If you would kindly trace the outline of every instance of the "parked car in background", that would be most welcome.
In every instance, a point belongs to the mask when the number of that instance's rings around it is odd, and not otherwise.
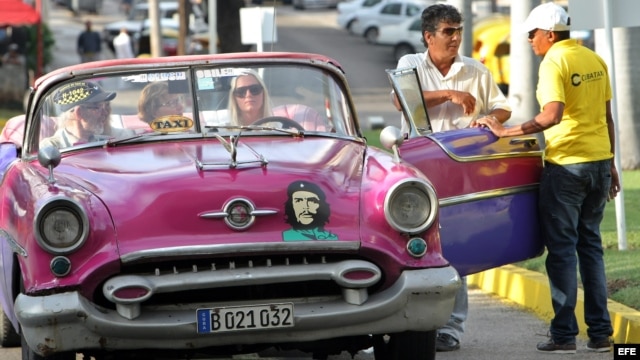
[[[349,0],[338,3],[337,8],[337,23],[339,27],[348,31],[351,33],[351,26],[356,17],[357,12],[359,9],[363,9],[370,8],[387,0]]]
[[[379,32],[376,44],[379,45],[392,47],[394,60],[397,61],[403,56],[407,54],[413,54],[419,52],[424,52],[426,49],[423,42],[422,29],[422,23],[421,16],[417,15],[406,20],[399,24],[381,26]]]
[[[474,24],[473,35],[472,57],[478,60],[482,63],[491,71],[492,77],[504,94],[508,94],[510,70],[510,17],[500,14],[496,14],[477,20]]]
[[[293,0],[292,3],[294,9],[298,9],[303,10],[307,9],[328,8],[336,8],[338,4],[341,0]]]
[[[366,9],[358,9],[354,20],[350,28],[353,33],[360,36],[364,36],[369,43],[376,44],[380,27],[385,25],[398,24],[413,16],[421,13],[426,7],[435,3],[435,1],[425,0],[389,0],[385,2]]]
[[[0,143],[0,208],[0,295],[4,346],[22,346],[24,359],[76,360],[77,353],[98,359],[131,359],[223,357],[275,348],[303,350],[318,358],[373,347],[377,359],[435,360],[435,331],[448,320],[462,276],[542,254],[536,211],[541,150],[527,139],[499,139],[483,128],[431,133],[416,75],[394,88],[408,117],[406,138],[397,128],[384,129],[380,142],[391,151],[369,146],[363,135],[346,76],[337,60],[316,54],[251,52],[208,55],[107,60],[58,69],[34,81],[19,143]],[[270,113],[252,123],[240,124],[227,104],[263,98],[273,106]],[[63,120],[68,113],[98,116],[101,131],[75,142],[65,135],[75,129]],[[138,103],[146,86],[161,86],[156,106],[144,107],[141,121]],[[50,136],[66,140],[64,145],[48,146]]]
[[[80,12],[84,11],[93,14],[98,14],[102,9],[103,4],[103,0],[78,0],[76,4],[77,8],[73,7],[74,3],[73,0],[55,0],[55,3],[68,9],[75,12]]]
[[[119,33],[122,28],[126,28],[135,43],[137,43],[142,31],[149,28],[149,6],[148,2],[136,2],[127,19],[106,24],[103,28],[102,38],[106,45],[113,51],[113,40]],[[159,15],[161,23],[161,29],[163,32],[165,27],[172,29],[176,28],[179,29],[179,5],[177,1],[158,1]],[[199,4],[191,3],[192,11],[190,18],[188,31],[192,33],[208,32],[208,26],[205,20],[205,15]]]

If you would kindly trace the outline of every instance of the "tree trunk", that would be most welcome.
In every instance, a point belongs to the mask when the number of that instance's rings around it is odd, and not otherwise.
[[[636,95],[640,90],[640,69],[637,64],[640,57],[640,48],[636,45],[640,43],[640,27],[632,28],[613,28],[613,37],[616,92],[617,99],[611,99],[617,104],[617,119],[615,119],[620,151],[620,158],[622,170],[640,169],[640,143],[638,139],[640,132],[640,102],[636,100]],[[596,30],[596,50],[600,55],[607,54],[605,35],[604,30]]]

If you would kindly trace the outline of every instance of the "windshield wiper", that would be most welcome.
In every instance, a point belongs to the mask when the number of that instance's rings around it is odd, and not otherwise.
[[[225,125],[221,126],[205,126],[206,129],[209,129],[210,132],[215,132],[219,129],[227,129],[245,131],[243,130],[256,131],[275,131],[291,135],[298,136],[304,136],[304,132],[294,128],[281,128],[265,126],[245,125]]]
[[[111,138],[107,140],[106,145],[107,146],[116,146],[120,144],[128,143],[133,142],[139,139],[151,137],[161,136],[167,134],[160,132],[143,132],[145,133],[136,134],[131,136],[120,138]]]

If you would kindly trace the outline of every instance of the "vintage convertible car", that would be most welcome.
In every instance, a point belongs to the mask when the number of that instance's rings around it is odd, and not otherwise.
[[[389,73],[406,109],[407,136],[396,128],[385,128],[380,139],[390,151],[366,145],[343,70],[335,60],[316,54],[284,53],[241,53],[148,59],[109,60],[59,69],[37,80],[30,95],[28,111],[11,129],[24,132],[23,143],[0,143],[1,200],[0,225],[0,293],[3,346],[22,346],[23,359],[75,359],[77,352],[100,359],[212,356],[259,352],[270,348],[303,350],[317,358],[374,347],[375,359],[435,359],[435,330],[447,322],[462,275],[541,255],[535,208],[541,153],[533,141],[509,142],[479,128],[432,135],[412,99],[419,88],[400,88],[415,81],[415,72]],[[229,106],[239,97],[262,98],[272,110],[253,124],[240,124]],[[99,127],[77,118],[88,113],[105,115]],[[247,73],[264,84],[234,88]],[[160,108],[174,108],[174,114],[155,115]],[[159,83],[166,93],[145,91]],[[77,130],[94,130],[85,140]]]

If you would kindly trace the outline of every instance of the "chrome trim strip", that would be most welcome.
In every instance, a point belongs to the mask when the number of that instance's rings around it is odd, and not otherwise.
[[[7,239],[8,242],[10,247],[11,247],[12,251],[24,257],[28,257],[26,250],[18,244],[15,240],[9,233],[2,229],[0,229],[0,237]]]
[[[129,264],[148,259],[152,259],[160,257],[165,258],[222,254],[230,254],[237,255],[245,253],[270,252],[294,252],[299,253],[322,252],[331,252],[335,251],[344,252],[354,252],[360,249],[360,241],[315,241],[313,242],[280,242],[258,243],[234,244],[206,245],[157,248],[133,252],[121,256],[121,260],[123,264]]]
[[[509,152],[497,154],[480,155],[461,157],[457,155],[452,152],[440,141],[431,135],[423,135],[430,139],[440,147],[449,157],[458,162],[470,162],[486,160],[491,160],[508,158],[531,157],[539,157],[542,164],[542,158],[543,150],[520,152]]]
[[[439,203],[440,207],[444,207],[481,200],[517,194],[526,192],[537,191],[539,184],[533,184],[529,185],[507,188],[491,190],[457,196],[441,199]]]

